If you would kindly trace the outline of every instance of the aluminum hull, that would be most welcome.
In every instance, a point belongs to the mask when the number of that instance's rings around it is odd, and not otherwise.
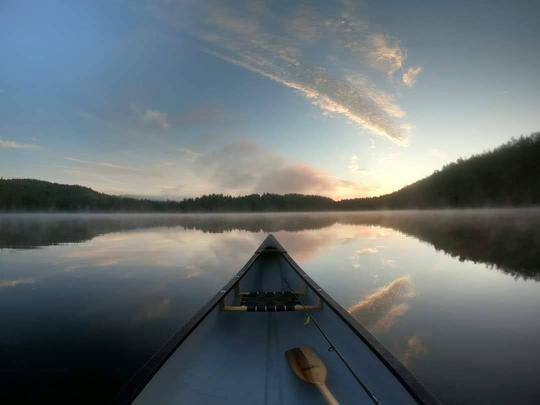
[[[291,372],[284,353],[293,347],[304,346],[312,347],[326,364],[328,371],[328,385],[341,404],[433,404],[438,403],[407,370],[340,306],[306,275],[274,237],[269,235],[242,269],[145,367],[123,390],[118,402],[142,405],[151,404],[204,404],[208,405],[234,403],[265,404],[325,404],[323,398],[315,387],[300,380]],[[299,299],[297,303],[267,300],[254,304],[244,298],[248,295],[260,296],[263,292],[274,292],[278,294],[294,294]]]

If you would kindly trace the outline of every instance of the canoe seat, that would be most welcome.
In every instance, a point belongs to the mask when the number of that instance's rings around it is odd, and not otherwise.
[[[305,311],[318,310],[322,309],[322,301],[314,305],[308,305],[304,304],[299,300],[303,293],[299,293],[288,291],[277,291],[267,292],[257,291],[255,292],[242,292],[238,294],[240,301],[239,305],[227,305],[222,300],[222,310],[229,312],[271,312],[294,311]]]
[[[240,305],[247,307],[247,311],[251,312],[252,311],[258,312],[259,311],[271,312],[276,311],[294,311],[296,305],[301,305],[298,294],[288,291],[262,292],[256,291],[258,292],[245,292],[240,295]]]

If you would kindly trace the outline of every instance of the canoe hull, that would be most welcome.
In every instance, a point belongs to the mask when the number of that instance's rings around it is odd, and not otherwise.
[[[340,306],[309,278],[273,237],[269,236],[244,267],[169,343],[126,388],[124,399],[127,403],[134,399],[134,404],[212,404],[235,403],[278,404],[325,403],[318,390],[297,378],[290,370],[285,357],[285,351],[301,345],[314,348],[328,368],[328,385],[340,403],[371,403],[395,404],[436,403],[410,373]],[[299,298],[303,307],[316,309],[285,312],[259,306],[254,313],[227,309],[240,307],[242,293],[257,291],[294,292]]]

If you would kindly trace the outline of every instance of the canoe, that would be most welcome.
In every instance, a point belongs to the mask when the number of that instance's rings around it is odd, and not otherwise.
[[[434,404],[438,403],[403,365],[305,273],[288,254],[274,236],[269,235],[245,265],[224,288],[219,291],[143,368],[124,388],[118,399],[118,403],[151,404],[322,404],[326,403],[355,404]],[[309,378],[325,380],[312,382]]]

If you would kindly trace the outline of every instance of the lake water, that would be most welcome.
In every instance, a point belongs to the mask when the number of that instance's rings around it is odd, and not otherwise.
[[[274,233],[295,260],[344,307],[348,310],[415,374],[434,395],[447,404],[540,404],[540,209],[523,210],[493,210],[350,213],[213,215],[0,215],[0,385],[2,402],[102,403],[113,397],[120,386],[238,271],[268,232]]]

